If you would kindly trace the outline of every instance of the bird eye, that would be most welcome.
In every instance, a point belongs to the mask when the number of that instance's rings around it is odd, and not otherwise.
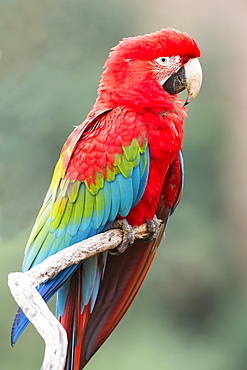
[[[155,60],[155,61],[162,66],[164,66],[168,65],[170,58],[166,57],[160,57]]]

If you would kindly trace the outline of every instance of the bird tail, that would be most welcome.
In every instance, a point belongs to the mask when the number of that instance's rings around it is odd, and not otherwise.
[[[144,279],[154,257],[162,236],[165,225],[162,225],[160,232],[159,238],[148,243],[141,241],[137,241],[120,256],[107,255],[106,264],[98,263],[97,273],[100,279],[95,279],[96,284],[88,297],[85,300],[82,281],[85,283],[85,272],[82,264],[80,267],[59,291],[58,296],[58,304],[59,320],[66,330],[68,337],[68,350],[65,370],[77,370],[82,369],[115,328],[129,307],[137,293]],[[96,300],[93,295],[97,295]]]

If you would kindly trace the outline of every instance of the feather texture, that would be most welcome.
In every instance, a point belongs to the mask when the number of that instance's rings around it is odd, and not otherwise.
[[[64,248],[106,230],[117,219],[126,218],[131,225],[138,225],[152,220],[155,214],[164,221],[157,239],[146,243],[138,240],[120,256],[112,256],[106,252],[92,257],[76,265],[69,267],[41,285],[37,289],[46,302],[57,292],[57,315],[67,332],[69,340],[66,369],[75,370],[82,369],[119,322],[133,300],[140,287],[154,257],[169,217],[176,207],[181,197],[183,178],[183,165],[181,149],[183,136],[183,124],[186,113],[186,109],[177,95],[169,92],[165,87],[164,81],[174,77],[190,61],[201,54],[196,43],[189,35],[172,29],[163,29],[158,32],[147,35],[124,39],[112,50],[106,63],[98,91],[99,95],[95,104],[84,122],[71,133],[63,147],[53,175],[51,183],[27,244],[23,264],[23,272]],[[12,332],[13,345],[29,322],[23,312],[19,309],[14,321]],[[180,77],[177,82],[184,88],[189,88]],[[160,58],[165,59],[166,63],[162,64]]]
[[[80,152],[75,146],[74,151],[65,145],[55,170],[50,189],[39,214],[28,242],[23,265],[23,272],[39,263],[49,256],[70,245],[94,235],[106,229],[115,220],[118,215],[125,217],[133,206],[141,197],[145,189],[148,174],[149,158],[149,153],[146,137],[141,137],[141,147],[136,138],[117,137],[118,145],[117,154],[111,156],[111,162],[105,157],[106,163],[100,161],[102,168],[95,161],[87,175],[80,171],[84,169],[77,157],[83,155],[82,150],[92,150],[92,146],[97,146],[97,140],[101,141],[101,136],[107,137],[103,130],[107,132],[111,131],[109,114],[115,115],[114,109],[107,115],[101,118],[98,137],[94,131],[85,132],[83,140],[76,142],[80,148]],[[82,276],[84,282],[81,297],[83,310],[92,298],[92,307],[96,299],[101,275],[98,271],[97,258],[93,257],[83,263]],[[45,300],[50,299],[76,268],[69,268],[48,282],[43,284],[39,289]],[[20,312],[16,318],[12,333],[12,343],[15,343],[27,323],[27,319]],[[64,308],[68,293],[65,288],[60,295],[57,312],[60,316],[59,307]],[[64,161],[69,152],[71,156],[71,162],[67,162],[67,171],[63,169]],[[133,182],[131,178],[136,171],[142,174]],[[70,180],[70,173],[74,175],[77,171],[77,179]],[[122,142],[129,144],[128,148],[122,146]],[[102,172],[106,165],[109,171]],[[90,163],[93,157],[89,156]],[[85,179],[79,182],[78,178]],[[128,158],[124,153],[128,153]]]

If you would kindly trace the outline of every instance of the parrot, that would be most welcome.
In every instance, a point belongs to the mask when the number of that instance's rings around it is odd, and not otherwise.
[[[125,314],[136,295],[152,263],[168,221],[180,200],[183,188],[184,172],[182,149],[184,119],[187,115],[187,106],[198,94],[202,81],[202,70],[199,60],[200,50],[195,40],[186,33],[170,28],[164,28],[156,32],[122,39],[110,52],[105,64],[99,85],[97,99],[87,117],[69,136],[62,149],[52,177],[51,183],[27,243],[22,267],[23,273],[61,250],[95,235],[120,225],[126,238],[119,247],[93,256],[65,269],[36,288],[46,302],[56,293],[56,316],[67,332],[68,346],[65,370],[75,370],[82,369],[108,337]],[[29,322],[23,311],[19,308],[13,324],[11,340],[13,346]],[[149,234],[146,240],[134,240],[132,228],[147,222]],[[183,90],[187,90],[186,100],[178,96]]]

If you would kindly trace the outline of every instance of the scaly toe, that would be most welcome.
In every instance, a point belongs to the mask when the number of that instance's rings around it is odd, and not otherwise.
[[[134,243],[135,237],[132,226],[130,225],[126,219],[121,220],[115,221],[111,228],[116,229],[121,229],[123,233],[123,240],[121,244],[117,247],[111,250],[109,250],[109,253],[116,256],[122,254],[130,245]]]
[[[156,215],[155,214],[152,220],[148,222],[148,228],[149,236],[145,239],[148,241],[150,241],[157,238],[159,233],[160,225],[159,221]]]

